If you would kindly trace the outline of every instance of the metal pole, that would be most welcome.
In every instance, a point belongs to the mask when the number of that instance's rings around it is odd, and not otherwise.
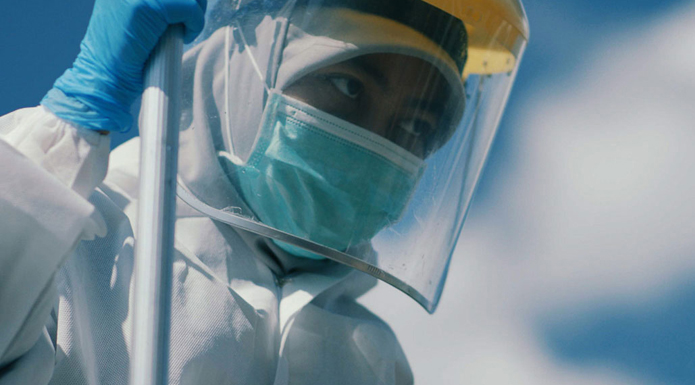
[[[167,383],[168,372],[171,278],[174,238],[178,136],[180,113],[178,104],[181,83],[182,39],[183,28],[177,25],[169,28],[151,55],[145,74],[145,90],[142,97],[140,135],[141,141],[139,201],[135,253],[133,308],[130,378],[130,385],[163,385]]]

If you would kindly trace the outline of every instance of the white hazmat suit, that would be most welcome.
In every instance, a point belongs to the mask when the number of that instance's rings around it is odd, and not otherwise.
[[[137,138],[109,154],[109,137],[71,125],[42,107],[20,110],[0,118],[0,191],[0,310],[0,385],[31,384],[127,384],[130,354],[133,252],[137,204],[139,148]],[[292,257],[266,239],[214,221],[179,201],[177,207],[175,258],[173,276],[169,384],[409,384],[414,379],[397,339],[387,325],[354,300],[375,285],[376,279],[333,262]],[[183,66],[197,65],[195,73],[216,75],[204,66],[214,67],[223,58],[216,49],[188,51]],[[195,179],[205,181],[210,152],[201,151],[198,159],[186,159],[185,145],[198,140],[182,131],[182,172],[201,172]],[[251,67],[234,75],[240,83],[255,74]],[[213,78],[213,101],[206,108],[222,100]],[[307,56],[305,60],[336,60],[337,54],[317,58]],[[209,48],[225,42],[221,31],[219,42],[211,35]],[[344,47],[353,58],[360,52],[357,46]],[[239,117],[251,121],[260,119],[256,113]],[[306,63],[297,67],[297,71],[319,63]],[[295,38],[308,37],[296,30]],[[195,95],[199,85],[191,85]]]
[[[0,119],[0,158],[4,165],[0,195],[1,222],[0,281],[0,337],[1,359],[0,384],[126,384],[128,375],[130,334],[132,329],[129,295],[132,287],[134,217],[137,197],[137,141],[121,147],[112,154],[108,177],[102,182],[108,155],[108,137],[76,128],[60,120],[41,107],[17,111]],[[273,245],[257,237],[217,223],[181,204],[178,211],[172,306],[170,384],[314,384],[325,383],[360,384],[396,384],[413,382],[406,359],[389,327],[354,300],[375,284],[375,279],[332,262],[263,257]]]

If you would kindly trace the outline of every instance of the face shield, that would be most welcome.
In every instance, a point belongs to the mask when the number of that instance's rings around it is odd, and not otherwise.
[[[195,209],[216,220],[266,237],[273,252],[307,260],[328,258],[365,272],[402,290],[431,312],[436,308],[446,278],[449,262],[507,99],[528,34],[525,14],[517,0],[421,1],[320,0],[246,1],[221,0],[209,2],[205,31],[185,49],[183,68],[182,117],[180,134],[178,196]]]

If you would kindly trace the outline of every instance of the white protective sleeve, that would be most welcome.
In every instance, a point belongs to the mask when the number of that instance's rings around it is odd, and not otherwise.
[[[35,107],[16,111],[0,118],[0,228],[0,385],[11,381],[14,374],[33,368],[36,379],[50,375],[52,368],[36,367],[37,360],[45,362],[46,354],[53,348],[45,326],[57,299],[54,277],[56,272],[80,240],[105,236],[106,227],[101,217],[87,198],[106,175],[109,151],[109,137],[98,133],[75,127],[55,116],[43,107]]]

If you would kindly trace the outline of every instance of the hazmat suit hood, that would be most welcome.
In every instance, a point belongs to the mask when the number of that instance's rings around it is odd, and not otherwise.
[[[433,5],[434,0],[402,0],[377,4],[366,0],[226,1],[211,2],[202,35],[184,49],[178,185],[178,196],[196,210],[216,220],[259,235],[269,246],[270,254],[298,255],[297,248],[365,272],[405,292],[432,313],[442,294],[450,260],[506,102],[524,44],[503,18],[493,18],[485,25],[463,9],[447,9]],[[442,118],[434,122],[433,150],[417,156],[391,138],[363,128],[293,99],[282,92],[299,80],[321,69],[369,54],[393,54],[418,59],[428,65],[420,66],[408,92],[420,100],[402,110],[415,109],[415,119],[430,101],[437,103],[435,115]],[[320,153],[304,142],[315,163],[311,172],[318,182],[327,175],[344,183],[315,199],[305,183],[282,185],[272,169],[260,170],[248,159],[268,149],[258,145],[275,132],[268,122],[281,125],[285,106],[307,116],[321,116],[324,123],[351,133],[348,145],[369,155],[350,153],[345,146]],[[345,243],[324,241],[313,233],[270,224],[268,214],[290,221],[312,219],[317,212],[326,214],[312,226],[340,235]],[[280,166],[287,175],[307,171],[297,166],[308,158],[302,156]],[[405,169],[392,155],[397,153],[396,158],[417,158],[413,169]],[[437,77],[437,95],[428,100],[429,80],[433,74]],[[261,176],[263,185],[264,191],[249,188],[249,180]],[[273,250],[273,244],[291,245],[294,249]],[[360,158],[359,166],[345,167],[356,156]],[[386,155],[374,149],[374,145],[391,152]],[[479,7],[492,15],[496,9]],[[281,165],[282,159],[273,157],[274,164]],[[318,131],[326,133],[332,130],[322,126]],[[271,206],[279,201],[283,211]],[[272,149],[279,155],[285,146]],[[397,135],[407,129],[399,125]],[[359,226],[367,220],[371,226]],[[361,179],[370,175],[369,183]]]

